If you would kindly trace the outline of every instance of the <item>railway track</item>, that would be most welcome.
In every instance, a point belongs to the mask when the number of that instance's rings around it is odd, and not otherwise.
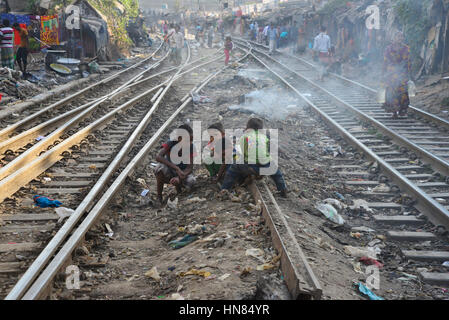
[[[449,166],[445,146],[449,137],[446,131],[447,122],[430,114],[423,113],[414,107],[411,117],[394,120],[376,101],[374,90],[351,80],[335,75],[329,81],[318,82],[315,66],[302,59],[293,60],[291,56],[277,55],[269,56],[265,46],[257,48],[252,47],[251,56],[308,105],[311,111],[317,115],[351,146],[346,149],[352,156],[335,164],[334,169],[338,170],[341,177],[340,182],[349,188],[355,189],[357,194],[367,199],[370,221],[387,235],[388,241],[396,245],[402,258],[418,263],[424,262],[425,269],[420,269],[419,276],[423,282],[436,285],[449,286],[449,273],[440,263],[449,259],[449,249],[447,231],[449,224],[449,186],[447,176]],[[239,46],[249,48],[248,42],[239,40]],[[410,197],[401,196],[401,192],[408,193]],[[384,190],[378,192],[372,190]]]
[[[81,136],[66,144],[65,140],[37,158],[53,153],[53,157],[42,164],[29,169],[37,178],[30,183],[16,180],[12,183],[24,188],[14,194],[12,201],[8,201],[7,207],[13,208],[10,215],[2,215],[3,221],[10,221],[9,225],[0,227],[0,238],[2,242],[11,241],[12,236],[16,236],[17,242],[0,244],[0,274],[4,276],[1,295],[7,295],[5,299],[35,299],[47,297],[54,277],[71,258],[71,253],[83,240],[86,233],[95,223],[126,179],[154,145],[174,120],[192,101],[192,94],[199,91],[211,80],[224,69],[221,65],[222,54],[218,51],[190,62],[191,58],[189,46],[189,55],[180,67],[171,67],[151,77],[159,83],[150,88],[144,87],[141,92],[114,109],[113,114],[106,115],[72,135]],[[41,209],[42,213],[36,214],[30,199],[36,192],[51,196],[56,194],[65,207],[76,208],[63,225],[54,209]],[[184,96],[180,98],[172,98],[173,84],[180,79],[185,80],[179,93]],[[142,83],[149,80],[142,79],[129,85]],[[163,79],[162,75],[173,71],[174,73]],[[14,181],[14,177],[9,176],[5,178]],[[192,76],[194,70],[196,75]]]

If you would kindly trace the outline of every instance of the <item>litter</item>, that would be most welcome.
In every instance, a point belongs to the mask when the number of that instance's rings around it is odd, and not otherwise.
[[[174,249],[179,249],[195,241],[199,237],[192,235],[186,235],[180,240],[176,240],[169,242],[169,246],[170,246]]]
[[[368,202],[364,200],[360,199],[356,199],[358,200],[354,200],[354,205],[349,207],[350,209],[355,210],[363,209],[368,212],[371,213],[374,211],[368,206]]]
[[[39,136],[34,140],[39,141],[40,141],[44,139],[46,138],[43,136]]]
[[[145,189],[141,192],[141,196],[144,197],[146,197],[148,194],[150,190],[146,189]]]
[[[197,197],[192,198],[185,201],[188,203],[188,204],[202,202],[206,201],[206,199]]]
[[[33,198],[34,201],[36,205],[42,208],[46,208],[50,207],[55,208],[59,207],[63,204],[60,201],[51,199],[43,196],[35,195]]]
[[[385,184],[380,184],[371,190],[373,191],[371,192],[380,193],[386,193],[390,192],[390,187],[389,187]]]
[[[193,101],[195,103],[208,103],[212,102],[211,99],[210,99],[206,96],[202,96],[195,94],[192,95]]]
[[[357,232],[351,232],[350,235],[352,238],[360,239],[362,236],[362,234]]]
[[[362,271],[360,262],[356,262],[358,263],[353,263],[353,268],[355,272],[360,274],[364,274],[364,272]]]
[[[168,198],[167,205],[170,209],[177,209],[178,205],[178,198],[176,198],[172,201],[169,199]]]
[[[197,235],[203,233],[206,229],[206,227],[202,225],[197,224],[194,226],[189,225],[187,228],[187,232],[192,235]]]
[[[329,198],[325,200],[324,199],[324,203],[330,204],[331,205],[339,209],[340,210],[344,209],[345,207],[346,209],[346,205],[340,202],[339,200]]]
[[[358,260],[366,265],[374,265],[379,268],[379,269],[383,267],[384,265],[378,261],[374,259],[364,256]]]
[[[344,201],[345,199],[345,197],[341,194],[337,192],[335,192],[335,194],[340,200]]]
[[[358,284],[358,288],[359,292],[366,296],[371,300],[384,300],[384,299],[376,295],[364,285],[360,282]]]
[[[266,264],[258,265],[256,268],[256,270],[261,271],[265,270],[269,270],[275,268],[275,267],[273,264],[269,263],[264,263]]]
[[[58,223],[62,222],[64,219],[70,217],[75,211],[72,209],[63,207],[59,207],[55,209],[56,214],[60,217],[59,218]]]
[[[263,262],[265,261],[263,259],[264,253],[261,249],[253,248],[249,248],[251,249],[247,249],[245,253],[247,255],[245,256],[250,256],[255,258]]]
[[[42,179],[46,182],[51,182],[52,181],[51,178],[47,177],[45,177]]]
[[[218,278],[219,280],[223,281],[229,277],[231,275],[228,273],[226,274],[225,274]]]
[[[442,266],[447,267],[449,267],[449,261],[446,261],[442,263]]]
[[[178,275],[182,277],[189,275],[193,275],[204,276],[202,277],[207,278],[211,276],[211,273],[207,271],[194,269],[192,269],[187,272],[182,272]]]
[[[157,270],[157,267],[153,267],[153,268],[145,273],[145,276],[153,279],[160,282],[161,278]]]
[[[144,179],[140,178],[139,177],[136,181],[141,185],[144,187],[147,187],[146,181]]]
[[[114,234],[113,230],[112,229],[109,224],[106,223],[105,226],[108,232],[106,234],[108,237],[112,238]]]
[[[371,247],[366,247],[368,248],[362,247],[344,246],[344,250],[346,254],[353,256],[358,258],[365,257],[365,256],[373,259],[377,259],[377,255],[378,253],[376,249]]]
[[[344,219],[339,215],[337,211],[332,205],[323,203],[319,203],[314,207],[318,210],[330,220],[335,223],[341,225],[345,223]]]

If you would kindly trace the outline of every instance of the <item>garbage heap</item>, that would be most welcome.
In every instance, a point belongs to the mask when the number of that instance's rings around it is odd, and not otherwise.
[[[23,99],[34,96],[40,91],[37,86],[28,81],[22,79],[22,72],[13,70],[6,67],[2,67],[4,68],[0,68],[0,94],[1,96],[0,105],[4,105],[10,102],[14,101],[18,99]]]

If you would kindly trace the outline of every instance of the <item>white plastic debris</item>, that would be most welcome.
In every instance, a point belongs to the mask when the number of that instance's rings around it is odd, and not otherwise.
[[[176,198],[172,201],[169,199],[168,198],[167,205],[170,209],[177,209],[178,205],[178,198]]]
[[[329,199],[325,199],[324,202],[325,203],[329,204],[341,210],[347,207],[347,206],[338,200],[337,199],[327,198]]]
[[[365,232],[371,233],[376,231],[368,227],[362,226],[359,227],[355,227],[351,228],[352,231]]]
[[[231,274],[227,273],[223,275],[218,278],[219,280],[223,281],[228,278]]]
[[[354,257],[360,258],[365,256],[373,259],[377,259],[377,253],[378,255],[376,248],[370,247],[358,247],[348,246],[344,246],[344,249],[345,253]]]
[[[161,278],[157,270],[157,267],[153,267],[152,269],[145,273],[145,276],[153,279],[160,282]]]
[[[150,190],[146,189],[145,189],[141,192],[141,196],[143,197],[146,197]]]
[[[339,215],[337,211],[332,205],[323,203],[319,203],[314,207],[318,210],[330,220],[335,223],[341,225],[345,223],[344,219]]]
[[[447,267],[449,267],[449,261],[446,261],[442,263],[442,266]]]
[[[250,256],[255,258],[263,262],[265,261],[263,259],[264,253],[261,249],[255,248],[249,248],[251,249],[247,249],[245,253],[248,256]]]
[[[349,208],[354,210],[363,209],[370,213],[374,212],[373,211],[369,206],[369,203],[366,201],[362,199],[356,199],[358,200],[354,200],[354,205],[349,207]]]
[[[68,208],[63,207],[54,208],[56,213],[59,217],[58,223],[62,222],[65,218],[67,218],[71,216],[75,210]]]

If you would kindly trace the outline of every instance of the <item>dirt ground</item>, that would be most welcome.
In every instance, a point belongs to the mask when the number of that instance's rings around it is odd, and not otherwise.
[[[220,199],[218,186],[214,184],[203,167],[196,167],[197,187],[191,192],[184,192],[176,196],[175,202],[161,209],[156,204],[155,178],[153,172],[157,150],[153,150],[145,163],[133,175],[109,210],[102,225],[87,235],[85,245],[77,250],[74,262],[83,267],[81,290],[71,291],[56,289],[54,298],[67,299],[289,299],[270,236],[248,191],[242,187],[236,188],[230,198]],[[336,191],[351,202],[353,190],[344,188],[338,181],[337,171],[330,167],[345,161],[323,154],[323,148],[328,146],[345,148],[327,130],[298,100],[282,90],[254,64],[246,63],[241,70],[228,69],[204,88],[202,94],[210,98],[210,102],[197,104],[182,113],[172,128],[186,122],[202,121],[202,129],[217,121],[221,121],[225,128],[245,128],[246,122],[252,114],[252,110],[240,110],[236,106],[241,95],[263,89],[278,90],[278,102],[263,112],[266,128],[278,128],[280,139],[280,165],[290,192],[287,200],[275,196],[323,288],[323,299],[330,300],[364,299],[353,286],[354,281],[365,282],[366,276],[355,259],[344,252],[343,245],[364,246],[381,234],[365,235],[357,239],[350,236],[351,227],[363,225],[369,218],[363,214],[354,216],[343,215],[348,224],[344,227],[337,227],[328,221],[314,207],[317,201],[336,197]],[[374,292],[386,299],[416,299],[447,298],[447,292],[431,286],[423,286],[418,282],[398,280],[395,274],[400,261],[396,250],[383,242],[383,257],[391,264],[381,270],[381,289]],[[187,235],[194,236],[195,240],[179,249],[173,249],[169,242],[179,240]],[[174,188],[166,186],[164,195],[174,194]],[[143,189],[151,190],[147,198],[140,195]],[[242,72],[257,74],[254,78],[242,76]],[[269,181],[270,189],[276,194],[274,185]],[[285,115],[282,111],[287,105],[290,109]],[[268,270],[257,270],[268,264]],[[106,222],[111,230],[105,227]]]

